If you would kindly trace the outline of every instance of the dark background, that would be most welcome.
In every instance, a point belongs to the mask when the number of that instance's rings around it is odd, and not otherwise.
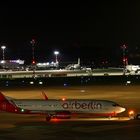
[[[127,45],[126,54],[128,57],[129,64],[139,64],[140,60],[140,2],[138,1],[119,0],[115,1],[104,1],[96,0],[91,2],[89,1],[81,2],[69,1],[65,2],[57,1],[59,2],[54,1],[41,3],[41,1],[37,3],[33,2],[29,3],[30,2],[9,3],[0,5],[0,45],[6,45],[7,49],[6,48],[5,52],[6,59],[24,59],[26,63],[30,63],[32,58],[32,51],[30,42],[33,37],[36,40],[35,53],[36,60],[39,62],[50,61],[54,60],[55,57],[52,51],[56,50],[60,51],[59,61],[64,62],[70,62],[77,61],[77,58],[80,57],[83,64],[92,64],[96,67],[101,66],[122,66],[122,50],[120,46],[124,44]],[[0,56],[2,59],[2,50]]]

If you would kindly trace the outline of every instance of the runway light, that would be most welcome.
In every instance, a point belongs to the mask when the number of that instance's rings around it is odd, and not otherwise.
[[[64,87],[68,86],[67,85],[67,83],[64,83]]]
[[[62,100],[63,101],[65,101],[67,99],[63,97]]]
[[[126,81],[126,85],[127,85],[131,84],[131,81]]]
[[[131,112],[130,110],[128,114],[130,115],[134,115],[135,114],[133,110],[131,110]]]
[[[82,93],[86,92],[84,91],[86,90],[81,90]]]
[[[127,113],[129,114],[129,117],[132,121],[135,117],[135,112],[132,110],[131,110]]]
[[[34,82],[32,81],[30,81],[30,84],[34,84]]]
[[[42,85],[44,83],[41,81],[39,81],[39,84]]]
[[[127,81],[127,84],[130,84],[131,82],[132,81]]]

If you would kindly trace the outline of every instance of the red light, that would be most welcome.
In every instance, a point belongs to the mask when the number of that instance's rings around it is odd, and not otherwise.
[[[124,44],[123,47],[125,49],[128,47]]]
[[[33,44],[35,44],[35,39],[32,39],[31,42]]]
[[[35,38],[34,40],[33,38],[30,42],[33,48],[35,46],[36,42]]]
[[[56,122],[54,123],[59,122],[59,119],[55,118],[54,118],[53,117],[52,122]]]
[[[35,60],[34,61],[33,59],[32,64],[35,64]]]

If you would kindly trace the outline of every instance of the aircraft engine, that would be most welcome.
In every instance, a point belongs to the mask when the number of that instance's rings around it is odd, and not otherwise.
[[[70,119],[71,117],[71,113],[68,111],[60,111],[62,112],[58,112],[54,115],[53,116],[54,118],[63,119]]]

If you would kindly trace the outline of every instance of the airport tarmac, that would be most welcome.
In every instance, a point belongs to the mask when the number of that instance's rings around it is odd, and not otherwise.
[[[140,120],[129,120],[128,117],[127,111],[133,109],[136,113],[140,111],[140,86],[81,86],[75,86],[73,87],[46,87],[26,88],[6,89],[0,90],[6,95],[14,98],[23,99],[30,99],[34,98],[38,99],[38,98],[42,99],[41,91],[45,91],[49,98],[61,99],[62,97],[69,98],[79,98],[83,99],[85,98],[112,100],[127,108],[126,112],[122,114],[117,118],[107,119],[109,118],[101,119],[85,119],[59,120],[53,120],[49,122],[45,122],[45,117],[40,115],[37,116],[33,115],[22,115],[0,112],[0,140],[10,140],[15,139],[25,140],[32,139],[36,140],[55,139],[60,139],[87,140],[93,139],[96,140],[110,139],[117,140],[127,139],[128,140],[135,140],[139,139],[140,135],[139,131],[140,129]]]

